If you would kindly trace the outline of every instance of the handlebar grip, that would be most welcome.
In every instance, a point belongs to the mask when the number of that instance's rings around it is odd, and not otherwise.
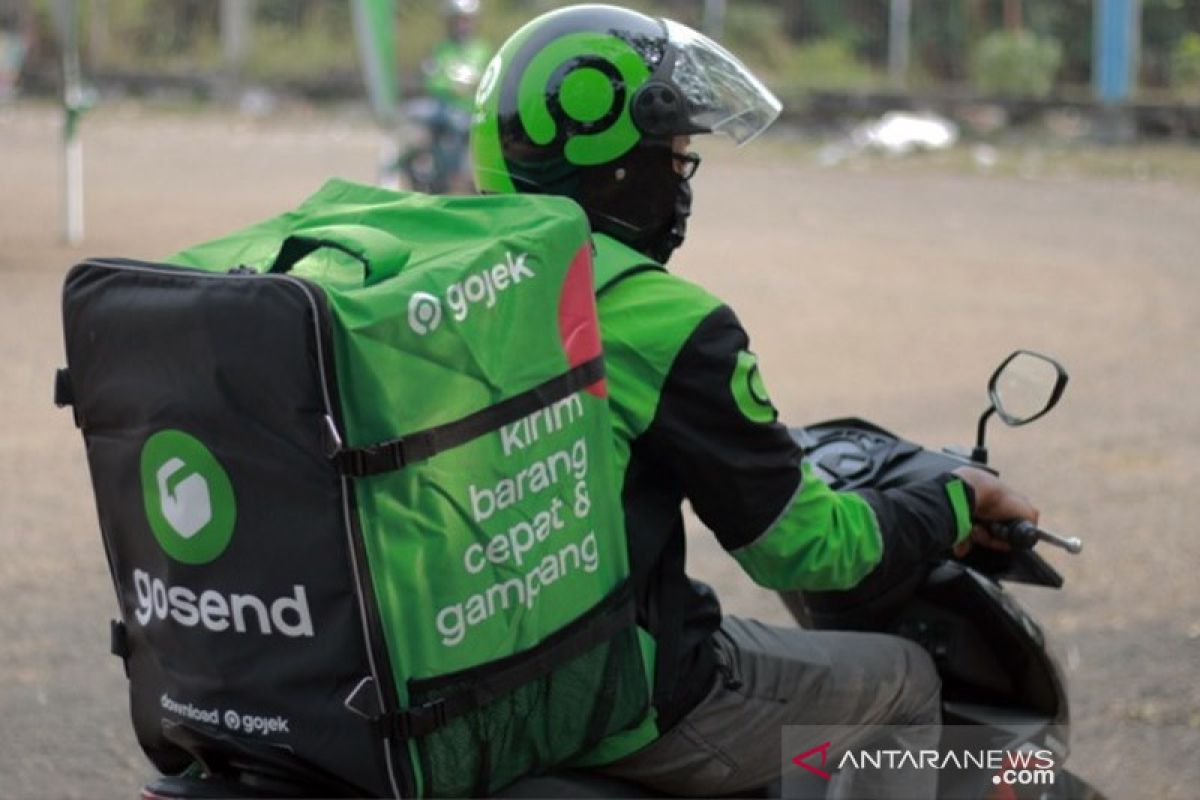
[[[1015,549],[1030,549],[1040,541],[1059,547],[1073,554],[1081,553],[1083,546],[1082,541],[1075,537],[1065,538],[1041,529],[1026,520],[1014,519],[1001,522],[991,521],[986,523],[990,533],[999,540],[1009,543]]]
[[[1007,543],[1015,549],[1031,549],[1040,539],[1037,527],[1031,522],[1021,519],[1013,519],[1001,522],[993,521],[987,522],[987,528],[990,534],[1000,540]]]

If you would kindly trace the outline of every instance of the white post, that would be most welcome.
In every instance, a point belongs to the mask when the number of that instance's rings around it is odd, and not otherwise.
[[[254,16],[253,0],[221,0],[220,11],[220,35],[225,69],[231,75],[240,77],[250,48]]]
[[[704,0],[703,27],[707,35],[718,40],[723,36],[726,11],[726,0]]]
[[[80,245],[84,238],[84,204],[83,151],[82,141],[76,132],[68,133],[64,143],[65,207],[65,220],[64,239],[68,245]]]
[[[909,68],[911,29],[911,0],[890,0],[888,60],[890,82],[896,88],[906,88]]]
[[[84,237],[84,203],[83,148],[79,133],[79,123],[86,104],[82,80],[79,53],[79,0],[58,0],[57,6],[62,44],[64,122],[63,126],[64,226],[64,240],[71,245],[81,244]]]

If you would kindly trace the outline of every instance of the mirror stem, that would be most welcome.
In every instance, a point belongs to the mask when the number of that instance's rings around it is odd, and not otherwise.
[[[996,410],[994,405],[991,405],[981,416],[978,423],[976,444],[971,455],[971,459],[976,462],[982,464],[987,464],[988,458],[987,450],[985,445],[986,427],[988,421]]]

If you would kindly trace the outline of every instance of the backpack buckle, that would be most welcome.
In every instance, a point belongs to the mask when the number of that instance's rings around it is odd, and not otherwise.
[[[445,725],[449,718],[446,709],[446,702],[442,697],[408,710],[397,715],[397,725],[401,738],[408,739],[422,737],[432,733]]]
[[[404,441],[398,440],[384,444],[346,450],[335,451],[331,457],[343,474],[358,478],[392,471],[403,468],[410,461],[406,456]]]

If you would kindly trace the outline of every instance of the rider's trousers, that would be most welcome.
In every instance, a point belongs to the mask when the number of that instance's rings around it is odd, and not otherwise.
[[[902,739],[888,744],[914,750],[937,747],[940,717],[940,682],[931,658],[914,642],[882,634],[814,631],[771,626],[752,620],[726,617],[714,640],[721,671],[706,698],[675,727],[642,750],[601,769],[605,773],[637,781],[661,791],[682,796],[726,796],[771,783],[780,777],[783,760],[781,736],[785,725],[803,725],[806,739],[820,735],[819,725],[837,730],[831,756],[868,744],[879,746],[878,732],[863,728],[861,740],[848,739],[845,725],[906,725]],[[875,777],[847,770],[834,776],[827,796],[843,798],[933,797],[936,792],[936,773],[926,769],[898,777],[893,773],[882,786]]]

